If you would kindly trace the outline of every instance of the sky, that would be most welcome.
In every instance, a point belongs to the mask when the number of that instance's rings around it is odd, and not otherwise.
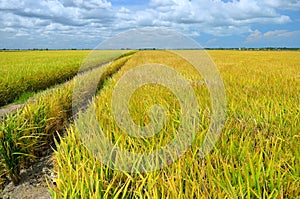
[[[198,42],[202,47],[211,48],[221,47],[225,48],[238,47],[300,47],[300,0],[38,0],[0,0],[0,49],[30,49],[34,48],[67,49],[71,48],[84,49],[93,49],[100,43],[119,34],[133,29],[146,28],[162,28],[178,32]]]

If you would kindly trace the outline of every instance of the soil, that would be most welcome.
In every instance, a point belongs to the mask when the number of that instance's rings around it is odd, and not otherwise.
[[[53,168],[52,154],[49,154],[45,157],[41,158],[30,167],[29,169],[21,171],[21,179],[20,183],[16,186],[11,182],[7,183],[4,188],[0,194],[0,199],[51,199],[51,195],[49,192],[49,188],[47,184],[47,180],[51,185],[54,176],[52,172]]]
[[[12,113],[15,112],[23,106],[23,104],[12,104],[2,107],[0,107],[0,121],[1,123],[3,119],[8,113]]]
[[[55,186],[55,179],[54,181],[55,175],[51,172],[53,172],[53,153],[52,149],[48,149],[50,150],[46,152],[46,156],[37,160],[29,169],[23,170],[21,172],[21,179],[20,183],[16,186],[11,182],[4,183],[4,189],[0,191],[0,199],[51,199],[51,195],[49,192],[49,188],[47,182],[50,184]],[[11,104],[0,108],[0,121],[1,123],[7,114],[16,112],[16,111],[24,106],[24,104]],[[104,65],[108,63],[102,64]]]
[[[4,184],[4,189],[0,191],[0,199],[51,199],[51,195],[49,192],[49,188],[47,184],[47,181],[52,184],[53,182],[54,174],[52,173],[53,167],[53,158],[52,160],[53,153],[51,149],[45,153],[46,156],[39,159],[29,168],[21,171],[21,179],[20,183],[16,186],[11,182],[9,181]],[[11,104],[0,108],[0,123],[3,119],[9,113],[15,112],[23,106],[22,104]]]

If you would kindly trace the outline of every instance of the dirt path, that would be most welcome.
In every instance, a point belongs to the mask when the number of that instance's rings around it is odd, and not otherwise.
[[[50,148],[47,152],[47,156],[39,159],[28,169],[21,171],[21,180],[18,186],[14,186],[12,182],[8,182],[3,190],[0,190],[0,199],[51,199],[51,195],[50,195],[48,186],[46,182],[46,178],[51,183],[53,175],[50,170],[53,170],[53,165],[52,156],[53,152]],[[18,109],[22,108],[23,104],[11,104],[4,107],[0,107],[0,122],[2,122],[6,115],[10,113],[16,112]]]
[[[45,157],[41,158],[27,170],[21,170],[21,182],[15,187],[12,182],[4,186],[6,187],[0,193],[0,199],[51,199],[51,195],[50,195],[48,186],[46,182],[46,178],[50,182],[53,175],[51,172],[53,169],[52,152],[49,151],[49,154]]]
[[[0,199],[51,199],[51,195],[50,195],[48,186],[46,182],[46,178],[51,183],[53,175],[50,170],[53,170],[53,164],[52,157],[53,153],[51,149],[47,152],[47,156],[39,159],[28,169],[21,171],[21,181],[18,186],[14,186],[12,182],[5,184],[4,189],[0,191]],[[18,109],[22,108],[23,104],[11,104],[4,107],[0,107],[0,122],[2,122],[6,115],[10,113],[16,112]]]
[[[21,171],[21,181],[18,186],[14,186],[12,182],[8,182],[4,185],[4,189],[1,191],[0,189],[0,199],[36,199],[34,198],[41,199],[51,199],[51,196],[49,192],[49,188],[46,182],[52,183],[55,176],[52,172],[53,170],[53,152],[51,148],[47,152],[47,156],[39,159],[28,169]],[[2,122],[6,115],[10,113],[16,112],[16,111],[24,106],[24,104],[11,104],[4,107],[0,107],[0,122]],[[109,63],[104,63],[107,64]]]
[[[12,104],[2,107],[0,107],[0,122],[2,122],[3,118],[8,114],[14,112],[15,112],[23,106],[23,104]]]

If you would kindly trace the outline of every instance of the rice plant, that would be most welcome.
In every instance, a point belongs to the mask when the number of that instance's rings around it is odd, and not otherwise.
[[[51,86],[62,83],[70,79],[76,75],[79,69],[84,70],[97,66],[120,56],[127,51],[101,51],[101,56],[98,56],[88,62],[83,66],[81,65],[85,58],[89,55],[90,51],[15,51],[13,52],[0,52],[0,106],[2,106],[12,102],[24,94],[43,90]]]
[[[79,119],[67,131],[66,135],[58,146],[55,157],[57,177],[55,186],[50,187],[54,198],[297,198],[300,194],[300,162],[299,155],[300,123],[299,118],[300,108],[299,83],[300,59],[299,52],[264,52],[208,51],[220,70],[226,89],[228,112],[223,132],[213,151],[204,158],[199,158],[199,153],[203,139],[209,125],[211,108],[208,92],[204,84],[194,82],[202,82],[202,75],[195,75],[191,66],[182,59],[169,52],[161,51],[142,51],[134,55],[117,74],[108,80],[97,96],[90,104],[91,111],[80,113]],[[146,173],[132,173],[112,168],[98,160],[91,149],[83,143],[79,129],[86,128],[86,132],[94,132],[88,125],[96,111],[97,120],[91,120],[102,128],[102,132],[118,147],[128,151],[141,152],[150,151],[165,146],[173,137],[178,125],[177,121],[180,113],[178,102],[172,93],[163,87],[152,85],[147,85],[140,88],[135,92],[130,100],[129,109],[133,121],[140,126],[147,125],[150,121],[147,114],[150,106],[159,102],[167,111],[168,120],[162,131],[153,137],[145,139],[137,139],[130,136],[117,125],[112,114],[111,103],[112,92],[119,79],[129,70],[144,63],[161,63],[171,66],[181,73],[191,84],[196,93],[200,105],[200,126],[196,137],[191,147],[177,160],[168,166],[162,169]],[[95,144],[99,144],[102,140],[95,140]],[[113,153],[106,155],[115,157]],[[121,157],[126,161],[126,157]]]
[[[71,120],[73,115],[72,110],[72,93],[75,84],[84,84],[88,87],[84,87],[87,91],[89,84],[85,81],[87,76],[94,77],[94,80],[99,80],[98,89],[106,78],[120,69],[129,58],[128,56],[115,61],[114,63],[89,71],[78,76],[71,81],[58,87],[41,93],[34,97],[20,110],[14,114],[9,114],[7,118],[0,124],[0,138],[1,144],[0,148],[1,168],[4,168],[4,172],[16,185],[20,179],[20,169],[29,164],[34,158],[43,156],[44,151],[51,146],[55,137],[57,136],[57,132],[61,132],[72,122]]]

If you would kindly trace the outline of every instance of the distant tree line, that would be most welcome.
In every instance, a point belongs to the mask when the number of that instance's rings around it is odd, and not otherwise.
[[[255,48],[248,48],[245,47],[241,48],[204,48],[207,50],[233,50],[250,51],[300,51],[300,48],[296,48],[280,47],[271,47]]]
[[[1,49],[0,50],[1,51],[41,51],[56,50],[93,50],[91,49],[82,49],[72,48],[66,49],[68,48],[64,49],[57,49],[41,48],[36,48],[20,49],[11,49],[3,48]]]
[[[245,47],[241,48],[206,48],[200,49],[200,48],[197,50],[232,50],[249,51],[300,51],[300,48],[296,48],[280,47],[272,47],[254,48],[250,48]],[[46,48],[42,49],[43,48],[21,49],[12,49],[2,48],[0,51],[24,51],[28,50],[35,51],[39,51],[58,50],[93,50],[91,49],[79,49],[75,48],[65,49],[50,49]],[[149,48],[141,48],[137,50],[165,50],[167,49]],[[119,50],[132,50],[134,49],[128,48],[122,48]],[[196,50],[198,49],[185,49],[188,50]],[[182,49],[177,49],[180,50]]]

